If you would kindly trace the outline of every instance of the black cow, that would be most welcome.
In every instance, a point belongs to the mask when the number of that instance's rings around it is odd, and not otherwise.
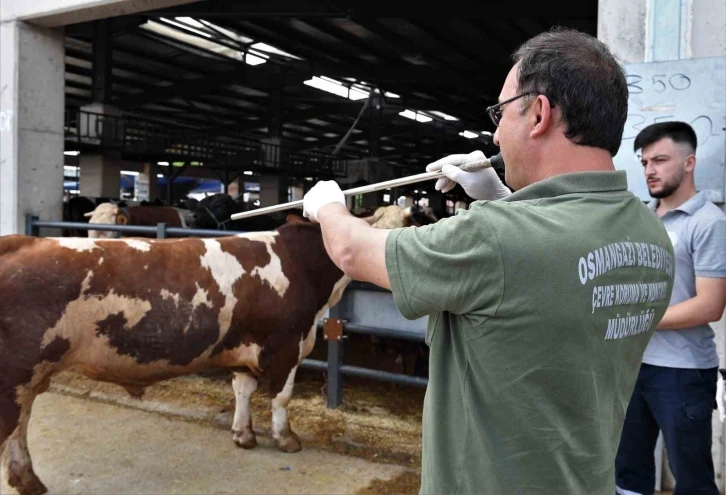
[[[194,228],[238,231],[247,232],[272,230],[285,224],[288,213],[294,213],[302,216],[302,211],[290,210],[237,220],[231,220],[231,214],[247,211],[247,207],[243,204],[236,201],[227,194],[220,193],[203,198],[194,207],[190,202],[190,209],[195,215]]]
[[[87,213],[94,211],[96,204],[90,199],[83,196],[76,196],[70,198],[68,201],[63,203],[63,212],[62,219],[66,222],[75,222],[88,223]],[[63,229],[63,237],[88,237],[88,231],[80,229]]]

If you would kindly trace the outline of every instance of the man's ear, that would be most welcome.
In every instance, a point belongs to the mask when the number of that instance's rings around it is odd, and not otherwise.
[[[691,154],[686,157],[685,164],[685,168],[686,172],[691,173],[693,173],[695,169],[696,163],[696,159],[695,155]]]
[[[530,133],[530,137],[534,138],[544,135],[551,127],[555,125],[555,113],[547,96],[543,95],[538,95],[536,99],[532,102],[531,107],[534,113],[535,121],[534,127]]]

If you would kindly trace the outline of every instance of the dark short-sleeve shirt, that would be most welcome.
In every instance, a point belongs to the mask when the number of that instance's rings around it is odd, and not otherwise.
[[[424,227],[392,230],[386,245],[386,263],[395,303],[406,318],[429,316],[427,342],[430,346],[430,378],[424,406],[422,479],[421,494],[506,494],[611,495],[614,491],[614,461],[624,417],[646,344],[666,308],[672,288],[673,250],[661,222],[628,190],[624,172],[584,172],[562,175],[533,184],[498,202],[477,201],[455,216]]]

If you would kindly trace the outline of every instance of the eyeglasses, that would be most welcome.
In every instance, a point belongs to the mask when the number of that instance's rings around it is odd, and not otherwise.
[[[527,92],[518,95],[494,105],[486,108],[486,111],[495,126],[499,126],[503,111],[502,107],[506,104],[521,98],[535,93],[533,92]]]

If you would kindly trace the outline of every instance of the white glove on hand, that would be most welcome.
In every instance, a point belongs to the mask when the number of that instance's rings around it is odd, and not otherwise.
[[[726,391],[726,385],[723,377],[720,370],[718,372],[716,398],[717,408],[721,422],[724,422],[726,419],[726,407],[724,394]]]
[[[339,203],[346,207],[345,195],[335,181],[320,181],[304,196],[303,203],[303,215],[313,221],[318,222],[317,216],[319,209],[326,204],[335,203]]]
[[[483,152],[477,150],[468,154],[458,154],[450,155],[430,164],[426,168],[426,172],[439,171],[443,172],[446,177],[438,179],[435,189],[445,193],[454,188],[457,183],[461,185],[467,195],[476,200],[495,200],[503,198],[511,194],[510,190],[502,183],[494,169],[490,167],[471,172],[466,172],[459,167],[465,168],[487,160]]]

